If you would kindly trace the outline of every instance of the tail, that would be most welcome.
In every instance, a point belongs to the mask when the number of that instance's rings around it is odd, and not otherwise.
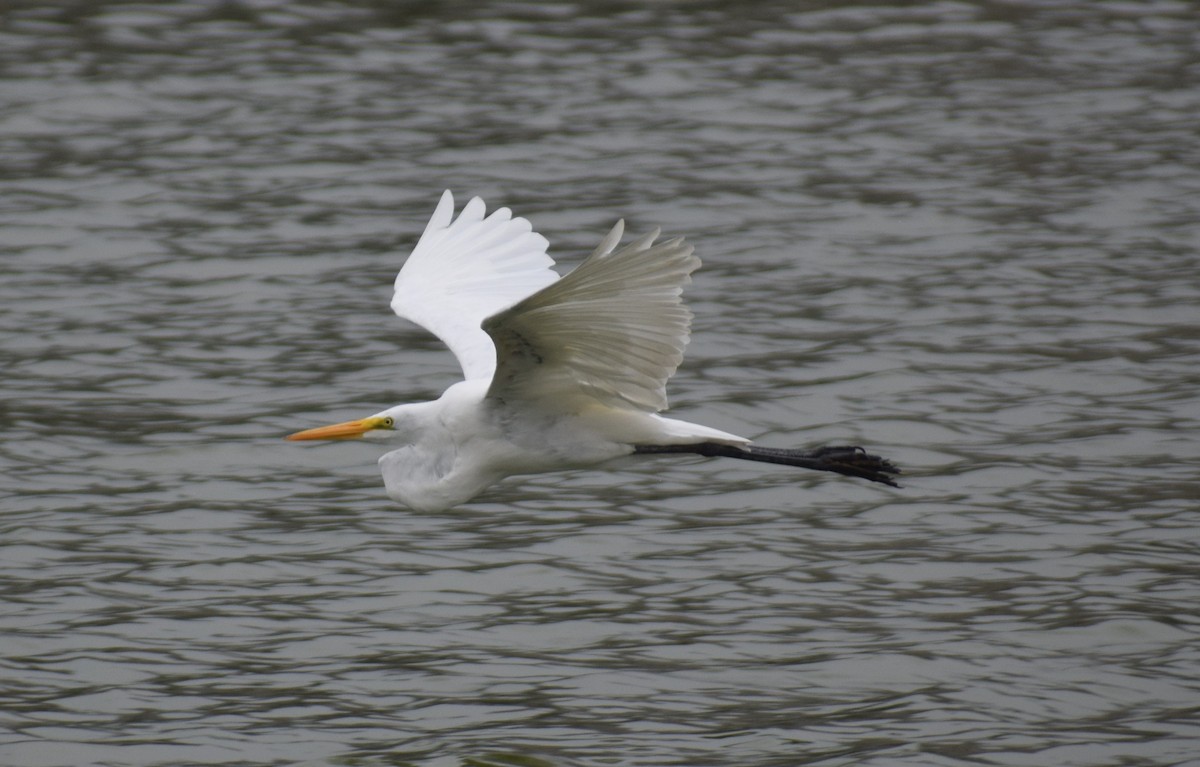
[[[693,454],[708,457],[725,457],[785,465],[830,472],[861,478],[895,487],[900,487],[893,477],[901,473],[900,469],[886,459],[866,452],[863,448],[855,446],[836,446],[824,447],[809,451],[797,449],[772,448],[749,445],[742,446],[709,442],[689,444],[667,445],[636,445],[634,454]]]

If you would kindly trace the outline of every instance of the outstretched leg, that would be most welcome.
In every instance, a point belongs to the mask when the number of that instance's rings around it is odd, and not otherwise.
[[[636,445],[634,454],[692,454],[710,457],[725,457],[793,466],[836,473],[861,478],[895,487],[900,487],[892,477],[902,472],[888,460],[866,452],[863,448],[855,446],[836,446],[824,447],[809,451],[798,449],[772,448],[752,445],[740,446],[711,442],[673,445]]]

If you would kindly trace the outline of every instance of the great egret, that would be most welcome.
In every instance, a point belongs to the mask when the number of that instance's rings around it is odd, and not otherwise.
[[[682,287],[701,262],[680,236],[655,245],[658,229],[617,250],[624,226],[620,220],[585,261],[560,280],[546,251],[547,240],[504,207],[486,217],[483,200],[472,198],[455,220],[453,195],[446,190],[417,245],[395,280],[392,310],[437,335],[457,357],[466,379],[449,387],[437,401],[391,407],[366,418],[291,434],[287,440],[308,440],[383,437],[399,446],[378,460],[389,497],[419,511],[439,511],[465,502],[505,476],[590,466],[630,454],[690,453],[705,456],[722,456],[829,471],[895,486],[896,466],[857,447],[828,447],[812,451],[758,447],[744,437],[656,414],[667,408],[665,383],[681,363],[692,316],[681,300]]]

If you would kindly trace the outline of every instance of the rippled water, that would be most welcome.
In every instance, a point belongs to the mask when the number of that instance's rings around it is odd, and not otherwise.
[[[953,2],[897,6],[831,3],[481,4],[261,2],[23,3],[0,13],[0,343],[3,364],[0,763],[26,766],[219,764],[458,765],[1200,765],[1199,497],[1200,361],[1200,14],[1191,3]],[[420,516],[385,499],[370,444],[301,447],[278,439],[289,431],[437,395],[457,369],[438,343],[387,312],[392,277],[445,187],[530,216],[567,268],[621,215],[633,229],[687,234],[706,261],[688,295],[697,316],[689,358],[672,384],[674,413],[782,446],[860,441],[906,468],[903,491],[765,466],[661,458],[516,481],[455,512]]]

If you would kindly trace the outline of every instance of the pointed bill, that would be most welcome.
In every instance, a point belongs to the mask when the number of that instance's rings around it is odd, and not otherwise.
[[[384,428],[390,428],[390,419],[385,417],[371,417],[363,419],[356,420],[305,430],[288,435],[285,439],[294,441],[301,440],[348,439],[361,437],[370,430]]]

